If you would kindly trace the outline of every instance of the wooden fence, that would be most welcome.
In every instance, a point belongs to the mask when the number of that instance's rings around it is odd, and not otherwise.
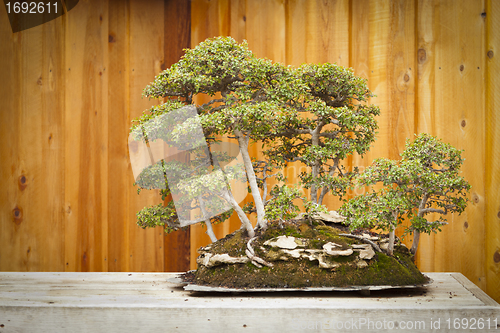
[[[471,202],[464,215],[450,217],[451,222],[440,234],[422,237],[417,263],[422,271],[460,271],[499,302],[500,294],[500,75],[499,61],[500,1],[492,0],[393,0],[195,0],[189,1],[81,0],[73,10],[49,23],[12,34],[5,8],[0,5],[0,185],[0,271],[179,271],[193,267],[197,248],[210,241],[199,226],[193,226],[190,231],[165,236],[162,230],[142,230],[135,225],[135,213],[144,206],[161,202],[157,193],[136,193],[127,148],[127,138],[131,120],[155,102],[141,97],[142,89],[162,70],[178,60],[183,48],[196,45],[208,37],[230,35],[240,42],[245,38],[256,55],[292,65],[308,62],[333,62],[353,68],[356,74],[366,78],[372,91],[378,96],[370,100],[381,107],[378,139],[365,159],[349,158],[348,165],[367,166],[374,157],[398,158],[406,139],[422,132],[434,134],[464,151],[463,175],[472,185]],[[237,220],[214,227],[218,238],[238,228]],[[332,209],[338,206],[333,197],[326,202]]]

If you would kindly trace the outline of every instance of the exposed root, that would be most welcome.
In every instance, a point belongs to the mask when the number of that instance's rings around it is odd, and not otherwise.
[[[339,236],[342,236],[356,239],[371,245],[376,252],[378,252],[383,253],[383,252],[377,244],[370,240],[366,238],[359,236],[351,234],[339,234]]]
[[[251,245],[251,242],[257,237],[252,237],[247,243],[247,248],[245,251],[246,254],[251,261],[252,264],[259,268],[263,267],[261,266],[263,265],[269,267],[273,267],[273,264],[266,261],[259,257],[255,255],[255,251]]]

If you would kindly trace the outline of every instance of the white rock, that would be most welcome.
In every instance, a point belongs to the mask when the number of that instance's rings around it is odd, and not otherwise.
[[[319,265],[321,268],[330,269],[335,268],[339,266],[340,266],[340,264],[336,262],[327,262],[325,259],[324,255],[319,255],[318,258]]]
[[[345,250],[335,249],[336,248],[341,247],[340,245],[335,243],[330,242],[323,245],[323,248],[328,255],[335,256],[348,256],[352,254],[354,250],[350,249]]]
[[[319,258],[324,252],[323,250],[313,249],[307,249],[302,253],[302,257],[311,260],[309,261],[319,260]]]
[[[359,258],[362,259],[368,260],[372,259],[375,254],[375,253],[371,245],[369,244],[365,244],[361,245],[352,245],[355,250],[360,252]]]
[[[353,249],[366,249],[372,245],[369,244],[355,244],[351,245]]]
[[[331,211],[327,213],[320,212],[313,216],[314,218],[322,220],[327,222],[340,223],[345,221],[346,219],[346,217],[342,216],[336,211]]]
[[[283,249],[288,249],[292,250],[296,248],[298,245],[294,236],[285,236],[281,235],[283,236],[278,236],[278,237],[267,241],[263,244],[269,246],[282,248]]]
[[[341,248],[342,246],[338,244],[331,242],[329,242],[323,245],[323,249],[326,251],[332,251],[336,249],[334,248]]]
[[[389,243],[387,242],[385,243],[380,244],[380,248],[385,251],[387,251],[389,246]]]
[[[301,256],[301,252],[303,252],[304,251],[299,249],[291,250],[283,249],[282,252],[289,255],[294,258],[300,258]]]
[[[245,263],[249,261],[249,257],[232,257],[227,254],[216,254],[206,253],[208,254],[203,254],[197,258],[197,263],[203,265],[207,267],[212,267],[217,266],[223,264],[228,264]]]

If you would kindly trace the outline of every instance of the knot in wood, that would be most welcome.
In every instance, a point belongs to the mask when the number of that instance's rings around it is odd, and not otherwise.
[[[493,259],[495,263],[500,263],[500,254],[497,250],[494,254]]]
[[[426,50],[424,49],[419,49],[417,54],[418,58],[418,62],[420,63],[424,63],[426,60]]]
[[[20,208],[16,206],[12,211],[13,215],[14,222],[18,225],[22,222],[23,218],[23,212],[22,208]]]

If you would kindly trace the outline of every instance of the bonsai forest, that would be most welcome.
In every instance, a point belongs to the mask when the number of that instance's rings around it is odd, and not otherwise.
[[[202,285],[239,288],[289,288],[367,285],[414,285],[428,282],[413,263],[421,234],[440,231],[452,214],[460,214],[465,210],[470,186],[460,175],[461,151],[426,133],[409,138],[399,160],[378,158],[362,172],[345,167],[347,158],[354,154],[362,156],[369,150],[377,135],[377,119],[381,109],[368,103],[372,94],[363,78],[355,76],[352,70],[331,63],[302,65],[296,68],[255,57],[245,42],[240,44],[228,36],[206,40],[188,51],[179,61],[161,73],[143,91],[144,96],[162,101],[133,122],[129,139],[134,175],[138,191],[156,189],[167,203],[143,208],[137,215],[138,225],[143,228],[161,226],[169,233],[198,222],[204,225],[212,243],[199,249],[198,270],[185,274],[186,281]],[[235,213],[242,228],[218,240],[211,225],[223,222]],[[298,183],[288,182],[286,170],[292,162],[307,171],[296,175]],[[337,212],[324,205],[326,195],[336,196],[343,204]],[[414,236],[410,250],[395,236],[398,228],[406,235]],[[253,157],[248,148],[256,144],[262,153]],[[353,189],[362,195],[352,197]]]

